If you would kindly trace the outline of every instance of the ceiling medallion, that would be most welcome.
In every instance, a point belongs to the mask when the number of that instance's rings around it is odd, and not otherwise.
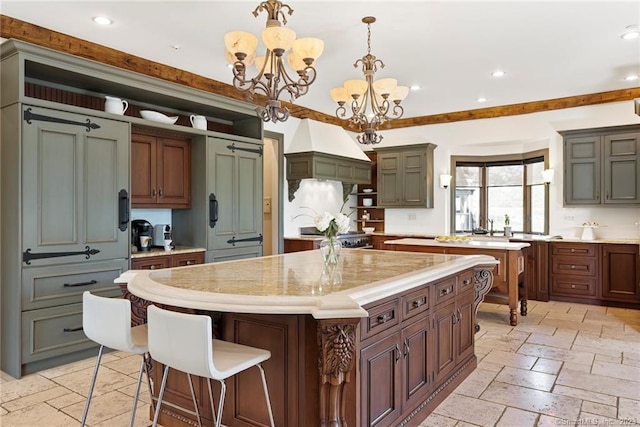
[[[384,123],[390,128],[390,120],[402,117],[404,110],[400,103],[408,96],[409,88],[405,86],[397,86],[397,80],[392,78],[385,78],[374,81],[374,75],[378,68],[384,68],[384,63],[371,54],[371,24],[376,21],[376,17],[364,17],[361,21],[367,25],[367,54],[353,64],[355,69],[361,64],[365,80],[346,80],[343,87],[331,89],[330,93],[332,98],[338,105],[336,112],[337,118],[345,118],[347,111],[346,104],[350,102],[351,116],[345,119],[349,122],[349,127],[357,128],[360,133],[357,137],[359,143],[368,145],[381,143],[383,136],[376,133]],[[389,116],[390,112],[393,117]]]
[[[306,38],[296,39],[296,32],[286,27],[287,21],[283,9],[287,10],[288,15],[292,15],[293,9],[288,5],[276,0],[268,0],[260,3],[253,12],[255,18],[260,12],[266,11],[268,16],[266,26],[260,35],[267,51],[264,56],[255,56],[258,40],[256,36],[248,32],[234,31],[225,34],[224,38],[227,60],[233,64],[233,84],[236,89],[246,93],[248,99],[253,102],[253,96],[256,92],[261,92],[267,97],[266,106],[255,108],[262,121],[282,122],[287,120],[289,116],[288,108],[282,106],[279,97],[285,91],[291,95],[291,102],[308,92],[309,86],[316,80],[316,71],[313,64],[322,53],[324,46],[323,40],[315,38]],[[246,68],[255,62],[257,73],[252,79],[246,77]],[[288,65],[298,76],[291,77],[284,66],[283,55],[290,50],[287,56]]]

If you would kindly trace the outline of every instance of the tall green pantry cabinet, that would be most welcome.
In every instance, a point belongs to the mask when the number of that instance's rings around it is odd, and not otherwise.
[[[176,135],[193,143],[192,161],[197,164],[190,177],[199,193],[190,209],[173,209],[171,222],[181,230],[173,235],[183,245],[194,246],[202,236],[212,236],[207,243],[209,261],[262,255],[262,179],[262,124],[252,105],[172,82],[10,39],[0,45],[0,111],[1,115],[0,176],[0,311],[1,323],[0,364],[2,370],[15,377],[95,355],[95,345],[82,332],[82,293],[86,290],[105,296],[122,297],[121,291],[113,281],[130,267],[130,222],[131,126],[154,133]],[[174,125],[149,121],[138,116],[141,109],[160,110],[180,117]],[[118,96],[128,100],[129,108],[123,116],[104,112],[105,95]],[[237,151],[218,167],[213,162],[217,156],[206,151],[211,144],[222,147],[248,147],[254,150]],[[219,228],[209,232],[210,193],[219,194]],[[189,115],[196,113],[208,117],[208,129],[196,129],[190,126]],[[181,227],[181,214],[187,210],[199,227]],[[218,249],[216,245],[229,242],[232,249]]]

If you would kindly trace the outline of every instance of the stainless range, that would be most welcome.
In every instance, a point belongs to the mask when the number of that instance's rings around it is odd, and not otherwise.
[[[337,236],[343,247],[348,248],[372,248],[370,236],[360,231],[350,231],[345,234],[340,234]],[[314,227],[299,227],[299,235],[308,237],[313,236],[320,236],[324,235]]]

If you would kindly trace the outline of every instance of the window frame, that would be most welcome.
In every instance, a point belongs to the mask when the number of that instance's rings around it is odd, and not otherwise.
[[[542,149],[525,153],[487,156],[451,156],[451,170],[452,180],[448,190],[450,194],[449,215],[450,233],[456,233],[456,171],[458,166],[469,166],[480,167],[480,198],[479,203],[480,217],[478,223],[481,228],[489,229],[487,218],[488,205],[487,167],[520,164],[524,166],[523,175],[523,218],[524,230],[520,230],[526,234],[549,234],[549,191],[548,184],[544,184],[544,226],[543,232],[532,232],[532,185],[527,184],[527,171],[526,164],[538,162],[542,158],[544,170],[548,168],[549,162],[549,149]]]

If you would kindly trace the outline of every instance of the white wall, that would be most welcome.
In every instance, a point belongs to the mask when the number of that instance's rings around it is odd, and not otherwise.
[[[556,170],[555,182],[550,185],[550,234],[568,237],[578,236],[582,229],[578,227],[583,221],[596,221],[605,226],[596,230],[596,236],[611,238],[640,238],[640,207],[563,208],[562,138],[558,131],[576,129],[635,124],[640,124],[640,117],[634,114],[633,101],[620,102],[513,116],[406,128],[383,131],[384,140],[380,147],[431,142],[437,145],[434,155],[436,184],[433,209],[385,209],[385,230],[390,233],[411,232],[437,234],[446,233],[448,209],[445,190],[439,187],[437,177],[442,173],[449,173],[451,155],[487,155],[525,152],[549,147],[550,167]],[[296,198],[292,204],[285,200],[285,236],[296,235],[298,225],[290,222],[291,218],[299,213],[300,206],[315,203],[312,207],[320,212],[324,210],[337,211],[341,203],[341,187],[339,184],[310,187],[306,191],[317,192],[318,196],[305,196],[304,200]],[[286,122],[266,125],[266,129],[285,134],[285,151],[299,120],[291,118]],[[295,196],[301,194],[302,186]]]

